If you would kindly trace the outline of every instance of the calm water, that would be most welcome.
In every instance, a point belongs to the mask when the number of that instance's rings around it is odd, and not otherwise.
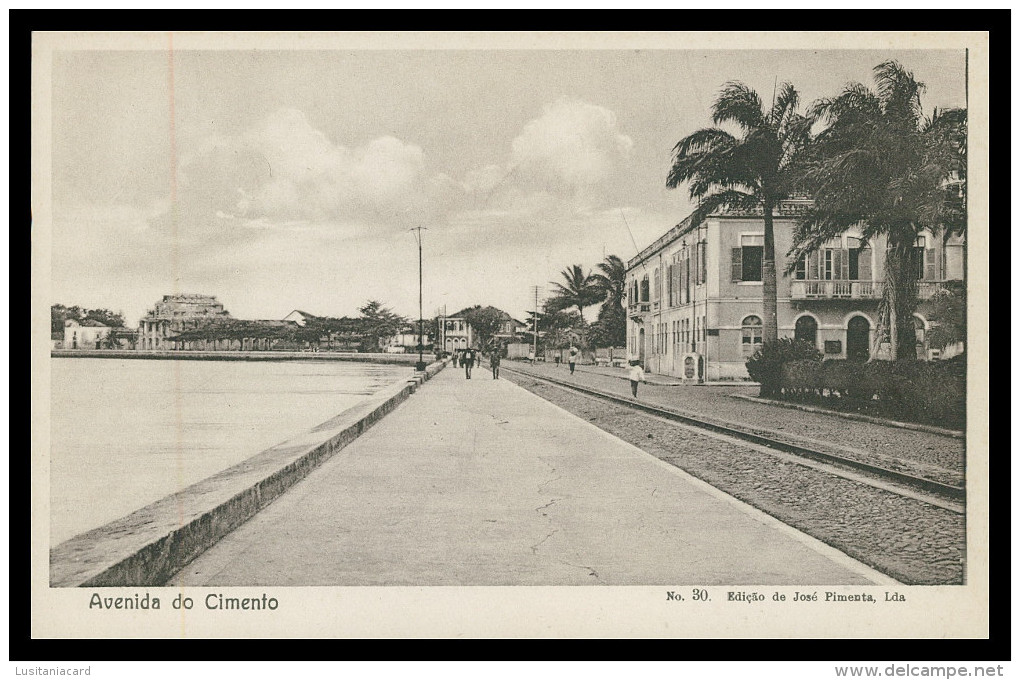
[[[131,360],[75,358],[56,358],[52,359],[51,466],[51,540],[54,545],[83,531],[105,524],[318,425],[411,372],[410,366],[331,361],[283,362]]]

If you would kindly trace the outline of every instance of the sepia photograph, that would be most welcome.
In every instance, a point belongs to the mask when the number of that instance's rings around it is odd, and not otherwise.
[[[705,636],[976,637],[988,636],[988,468],[987,367],[987,34],[50,33],[33,36],[33,444],[33,636],[275,637],[286,631],[329,637]]]

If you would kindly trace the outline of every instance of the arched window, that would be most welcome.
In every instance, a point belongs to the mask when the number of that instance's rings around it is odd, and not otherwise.
[[[757,316],[752,315],[745,318],[742,323],[742,334],[741,345],[743,356],[749,356],[762,345],[762,320]]]
[[[817,322],[812,316],[803,316],[796,320],[795,329],[795,339],[799,340],[803,340],[810,343],[815,347],[817,344]]]
[[[659,269],[655,267],[653,274],[654,283],[653,288],[653,299],[657,301],[660,299],[660,282]]]
[[[647,274],[643,278],[640,285],[640,302],[649,302],[649,278]]]

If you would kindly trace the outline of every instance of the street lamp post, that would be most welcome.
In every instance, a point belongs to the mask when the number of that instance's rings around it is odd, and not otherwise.
[[[422,251],[421,232],[424,228],[420,226],[413,230],[418,232],[416,237],[419,251],[419,328],[418,341],[419,359],[414,369],[419,372],[424,372],[426,369],[426,364],[423,359],[423,324],[422,301],[423,278],[422,275]]]

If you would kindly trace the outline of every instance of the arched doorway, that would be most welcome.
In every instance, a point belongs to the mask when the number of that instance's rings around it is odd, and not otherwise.
[[[849,321],[847,327],[847,341],[846,353],[848,359],[858,361],[867,361],[870,356],[870,322],[865,317],[859,316],[854,316]]]
[[[795,339],[805,341],[809,343],[813,346],[817,346],[817,322],[812,316],[802,316],[796,320],[795,327]]]
[[[645,363],[646,351],[646,335],[644,327],[640,327],[638,333],[638,357],[643,367]]]
[[[915,336],[915,353],[917,359],[924,360],[928,359],[927,352],[927,348],[925,324],[924,320],[916,313],[913,317]]]

